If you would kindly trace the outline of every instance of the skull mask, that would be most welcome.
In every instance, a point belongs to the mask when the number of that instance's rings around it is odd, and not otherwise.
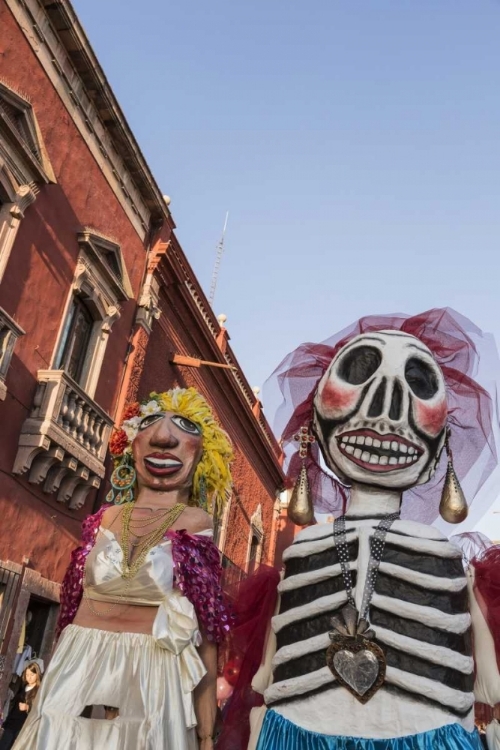
[[[378,331],[357,336],[341,349],[320,381],[314,400],[314,427],[327,465],[341,480],[401,490],[427,482],[434,472],[444,444],[447,409],[444,377],[431,352],[419,339],[404,333],[393,331]]]

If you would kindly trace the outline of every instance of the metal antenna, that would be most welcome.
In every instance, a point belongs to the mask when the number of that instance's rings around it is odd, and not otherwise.
[[[221,238],[217,246],[216,253],[216,258],[212,276],[210,291],[209,296],[209,302],[212,307],[213,305],[221,261],[224,249],[224,242],[229,213],[227,211],[224,226]]]

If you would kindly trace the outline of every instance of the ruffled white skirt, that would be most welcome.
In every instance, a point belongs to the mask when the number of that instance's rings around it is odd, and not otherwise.
[[[191,693],[205,671],[194,645],[177,654],[163,646],[151,635],[111,632],[69,625],[63,632],[27,721],[14,746],[14,750],[197,750],[196,720]],[[117,707],[120,715],[114,720],[81,717],[85,707],[103,705]]]

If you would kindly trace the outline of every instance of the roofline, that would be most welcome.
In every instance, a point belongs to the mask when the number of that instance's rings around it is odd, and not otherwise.
[[[165,220],[173,227],[175,226],[169,208],[135,137],[101,66],[83,27],[79,20],[70,0],[39,0],[52,26],[82,81],[87,92],[92,91],[91,97],[99,113],[106,113],[104,123],[115,148],[130,172],[133,181],[151,212],[152,223],[157,223],[160,219]],[[87,80],[92,80],[96,87],[90,90]],[[63,27],[61,22],[66,22],[67,28]],[[78,56],[78,64],[74,63]]]

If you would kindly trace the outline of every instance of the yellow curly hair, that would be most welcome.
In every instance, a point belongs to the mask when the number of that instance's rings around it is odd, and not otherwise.
[[[191,387],[185,389],[177,388],[161,393],[153,392],[143,403],[152,400],[156,400],[162,410],[175,412],[182,416],[187,418],[200,427],[203,438],[203,452],[194,474],[193,483],[192,504],[197,505],[202,492],[201,484],[205,483],[208,509],[212,514],[220,515],[232,485],[230,464],[233,459],[233,451],[231,442],[226,432],[219,426],[214,417],[211,408],[203,396]]]

